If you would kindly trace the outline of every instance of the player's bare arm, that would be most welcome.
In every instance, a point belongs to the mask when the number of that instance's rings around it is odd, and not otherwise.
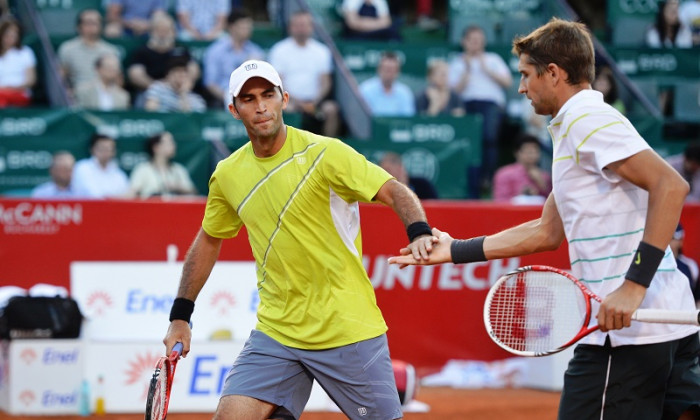
[[[555,250],[560,246],[565,237],[563,224],[557,210],[553,195],[549,195],[544,205],[541,217],[536,219],[483,238],[483,256],[488,260],[505,258],[526,255],[543,251]],[[410,252],[405,248],[400,251],[400,256],[390,257],[389,262],[393,264],[426,265],[440,264],[446,262],[468,262],[454,256],[453,240],[450,235],[435,229],[433,233],[438,237],[438,242],[433,253],[424,262],[413,258]],[[477,237],[466,241],[477,241]]]
[[[396,213],[406,228],[417,222],[427,222],[427,217],[418,197],[406,186],[395,179],[391,179],[384,184],[376,194],[375,199],[392,208]],[[437,239],[427,232],[416,237],[407,247],[411,255],[418,261],[426,260],[432,250],[433,244]]]
[[[668,245],[679,220],[684,201],[689,189],[687,182],[655,152],[650,150],[645,150],[623,160],[610,164],[607,168],[637,186],[649,192],[647,217],[642,241],[647,244],[663,252]],[[630,326],[632,313],[639,307],[646,294],[646,287],[628,278],[619,288],[606,296],[602,303],[597,318],[602,332]],[[641,256],[637,253],[634,258],[640,257],[641,262]],[[653,277],[653,272],[648,274]]]
[[[177,296],[179,298],[194,302],[209,276],[219,254],[221,246],[223,240],[209,235],[201,228],[186,255]],[[188,321],[181,319],[175,319],[171,322],[163,342],[166,347],[166,354],[169,354],[175,343],[179,341],[183,343],[183,358],[187,355],[190,349],[191,333]]]

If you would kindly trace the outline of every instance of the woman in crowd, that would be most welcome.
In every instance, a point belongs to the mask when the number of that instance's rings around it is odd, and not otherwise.
[[[176,145],[171,133],[166,131],[148,138],[146,145],[150,160],[137,165],[131,173],[131,190],[133,195],[140,198],[146,198],[155,196],[170,197],[177,195],[195,195],[197,192],[186,168],[180,164],[172,161],[176,151]]]
[[[22,45],[22,32],[19,23],[13,19],[8,18],[0,22],[0,108],[29,106],[31,99],[31,89],[36,81],[36,58],[33,52],[29,47]]]

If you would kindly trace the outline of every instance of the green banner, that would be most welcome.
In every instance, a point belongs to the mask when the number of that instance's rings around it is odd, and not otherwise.
[[[658,0],[609,0],[607,3],[607,19],[613,28],[620,18],[630,17],[647,19],[652,23],[656,15]]]
[[[631,76],[664,76],[677,77],[700,78],[700,52],[696,49],[664,49],[642,48],[609,48],[610,53],[612,54],[620,69],[627,74]]]
[[[424,177],[436,186],[440,199],[461,199],[468,196],[468,174],[480,166],[481,156],[481,116],[467,116],[462,118],[446,117],[384,118],[376,119],[373,125],[373,138],[369,141],[348,141],[346,142],[373,162],[378,163],[385,152],[392,151],[400,154],[410,175]]]

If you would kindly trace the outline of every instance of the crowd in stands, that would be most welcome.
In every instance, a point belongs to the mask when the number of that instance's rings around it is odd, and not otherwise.
[[[228,89],[230,71],[249,59],[266,59],[279,71],[290,99],[287,111],[302,115],[302,128],[333,137],[343,136],[346,122],[341,119],[341,107],[334,95],[334,63],[330,48],[314,37],[314,16],[308,12],[296,12],[284,23],[287,34],[266,50],[252,39],[256,21],[236,0],[104,0],[104,10],[84,9],[77,16],[75,37],[64,41],[56,48],[62,78],[77,107],[105,111],[135,109],[150,112],[203,112],[208,109],[225,110],[229,102]],[[527,99],[520,104],[518,140],[502,141],[509,93],[515,88],[512,70],[502,56],[490,50],[486,31],[477,24],[464,27],[458,53],[426,62],[425,79],[419,90],[402,81],[403,58],[395,51],[383,51],[374,76],[360,82],[358,91],[374,117],[390,117],[482,115],[480,195],[506,201],[540,200],[551,190],[548,159],[551,145],[547,128],[549,117],[535,114]],[[115,141],[105,136],[93,138],[90,159],[75,163],[68,152],[57,152],[50,170],[53,181],[36,189],[37,196],[149,197],[197,193],[184,168],[173,161],[175,144],[172,134],[164,133],[147,140],[150,162],[131,171],[131,182],[114,161]],[[0,3],[0,108],[29,106],[36,83],[37,59],[32,49],[23,44],[22,27],[9,14],[4,1]],[[388,0],[339,0],[337,10],[343,24],[340,36],[347,40],[400,41],[404,2]],[[657,19],[646,31],[647,46],[657,48],[689,48],[700,46],[700,0],[670,0],[659,2]],[[599,66],[593,88],[602,92],[605,100],[624,114],[626,110],[619,93],[616,78],[608,65]],[[431,0],[418,0],[413,4],[417,26],[430,30],[443,25],[434,18]],[[695,193],[700,186],[697,154],[691,151],[673,165],[694,183]],[[411,179],[395,155],[386,153],[384,165],[407,183],[422,183]],[[126,53],[111,41],[119,38],[136,40],[140,45]],[[196,59],[188,47],[192,41],[206,43],[201,59]],[[83,179],[86,173],[99,182],[101,191]],[[505,147],[515,146],[514,160],[504,156]],[[269,10],[281,7],[280,1],[268,1]],[[72,182],[66,182],[67,167],[71,167]],[[426,198],[438,197],[433,186]],[[700,201],[697,193],[689,196]]]

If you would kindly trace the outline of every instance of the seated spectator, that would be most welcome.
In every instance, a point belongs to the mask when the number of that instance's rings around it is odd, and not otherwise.
[[[253,20],[247,12],[235,8],[227,18],[227,29],[228,35],[221,38],[208,47],[205,53],[203,62],[204,70],[204,83],[211,95],[221,101],[222,106],[229,104],[232,99],[227,97],[229,79],[232,71],[249,59],[264,59],[264,51],[256,44],[250,41],[253,29]]]
[[[130,97],[128,92],[124,89],[120,85],[123,80],[123,76],[121,68],[121,63],[118,57],[112,54],[108,54],[101,57],[95,62],[95,66],[98,77],[94,80],[82,83],[77,88],[75,93],[77,104],[81,107],[88,109],[94,109],[103,111],[124,110],[130,108]]]
[[[78,36],[62,43],[57,51],[63,77],[70,88],[75,88],[81,83],[94,80],[97,76],[95,68],[95,63],[99,57],[109,54],[120,56],[117,48],[113,45],[106,42],[101,38],[102,18],[99,12],[93,9],[85,9],[78,14],[77,21],[77,28]]]
[[[202,97],[192,91],[193,83],[187,69],[188,62],[180,58],[171,58],[168,64],[168,69],[165,78],[161,81],[157,81],[152,84],[144,94],[145,98],[144,109],[148,111],[165,112],[202,112],[206,111],[206,102]]]
[[[700,305],[700,286],[699,279],[700,271],[697,262],[691,258],[683,254],[683,244],[685,236],[685,231],[679,222],[669,245],[674,255],[678,269],[689,279],[691,289],[697,305]]]
[[[151,85],[154,81],[164,79],[167,71],[167,63],[174,58],[180,58],[186,61],[188,73],[194,84],[200,77],[200,67],[196,60],[192,59],[190,52],[185,46],[176,45],[175,21],[168,15],[159,14],[152,19],[151,31],[147,43],[134,51],[127,72],[130,83],[135,89],[135,107],[142,108],[144,101],[143,94]]]
[[[691,202],[700,202],[700,142],[694,143],[689,143],[682,154],[674,155],[667,158],[667,162],[690,184],[690,192],[686,197],[686,201]]]
[[[130,180],[131,186],[131,192],[135,197],[146,198],[154,196],[169,197],[177,195],[195,195],[197,191],[186,168],[180,164],[172,161],[176,152],[176,144],[171,133],[163,132],[148,138],[146,145],[150,160],[146,162],[139,163],[132,172]]]
[[[177,0],[176,14],[179,26],[179,38],[185,40],[195,40],[210,41],[220,37],[226,27],[226,19],[230,12],[231,8],[231,0],[211,0],[204,2],[196,0]]]
[[[679,0],[669,0],[658,2],[658,11],[655,22],[652,27],[647,30],[646,39],[647,46],[655,48],[688,48],[692,47],[692,33],[689,27],[680,21],[679,14]]]
[[[493,199],[497,201],[510,201],[520,203],[543,203],[552,189],[551,175],[538,166],[540,161],[541,147],[537,138],[527,135],[522,135],[518,142],[515,155],[516,162],[502,167],[495,173],[493,184]]]
[[[39,185],[33,189],[31,196],[34,198],[50,199],[59,198],[77,198],[78,196],[71,185],[72,173],[75,163],[75,158],[69,151],[58,151],[53,154],[52,162],[49,171],[52,180]]]
[[[9,18],[0,22],[0,108],[11,107],[21,107],[28,106],[31,101],[31,88],[36,84],[36,58],[34,53],[29,47],[22,45],[22,32],[19,23],[13,19]]]
[[[393,176],[400,182],[408,186],[411,190],[415,192],[419,199],[437,199],[438,195],[437,191],[431,182],[427,178],[410,176],[405,168],[401,157],[399,154],[392,152],[385,152],[379,164],[386,171]]]
[[[388,5],[386,0],[343,0],[342,4],[343,24],[343,34],[346,39],[365,40],[401,40],[399,32],[392,19]]]
[[[120,168],[115,160],[116,152],[116,143],[114,139],[108,136],[95,133],[90,140],[90,157],[78,161],[75,165],[72,177],[73,190],[81,197],[100,198],[110,198],[125,197],[129,191],[128,177],[124,171]]]
[[[486,51],[487,40],[483,29],[478,26],[468,26],[463,32],[461,43],[463,53],[453,59],[450,63],[449,79],[450,85],[458,94],[463,102],[467,114],[478,114],[482,116],[482,163],[479,183],[483,191],[491,191],[490,183],[498,163],[498,142],[505,115],[506,95],[506,90],[512,83],[512,77],[510,69],[501,56],[495,53]]]
[[[392,52],[384,52],[378,65],[377,71],[378,75],[362,82],[359,87],[359,91],[369,106],[373,116],[411,116],[415,115],[415,99],[413,93],[409,87],[403,83],[397,80],[400,74],[401,65],[398,56]]]
[[[700,0],[687,0],[682,2],[679,8],[679,17],[682,24],[690,29],[692,36],[692,42],[693,46],[700,46]]]
[[[318,126],[322,126],[321,133],[326,136],[335,137],[339,135],[340,118],[338,104],[331,98],[333,81],[332,77],[333,65],[331,52],[324,44],[312,38],[313,32],[313,16],[308,12],[301,11],[292,15],[288,24],[289,37],[273,45],[269,53],[269,61],[279,73],[286,89],[290,95],[287,112],[299,112],[303,113],[302,128],[318,132]]]
[[[419,114],[428,116],[445,115],[460,116],[465,114],[464,109],[458,96],[455,92],[451,90],[448,84],[448,63],[442,60],[435,60],[429,64],[427,73],[428,85],[425,90],[421,93],[417,99],[416,108]]]
[[[604,101],[624,115],[626,112],[626,108],[622,100],[619,98],[617,84],[616,80],[610,67],[606,66],[601,66],[598,70],[592,85],[592,88],[602,93],[604,98]]]
[[[105,29],[105,36],[109,38],[116,38],[124,36],[141,37],[145,37],[150,30],[151,19],[157,14],[167,14],[167,4],[166,0],[106,0],[107,20],[107,25]]]

